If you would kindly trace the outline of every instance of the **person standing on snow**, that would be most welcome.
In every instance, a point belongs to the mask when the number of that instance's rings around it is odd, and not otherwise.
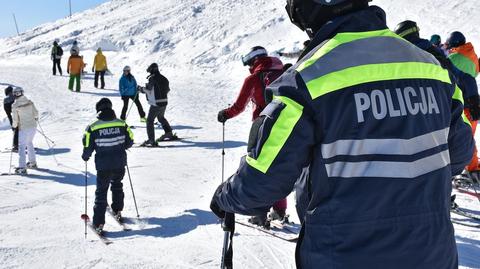
[[[12,106],[12,127],[18,129],[19,135],[19,147],[18,151],[19,155],[19,166],[15,169],[15,173],[20,174],[27,174],[27,168],[33,169],[37,168],[36,156],[33,141],[36,133],[38,117],[38,112],[33,102],[28,99],[24,95],[23,88],[17,87],[13,89],[13,94],[15,97],[15,101]],[[28,153],[28,163],[26,163],[26,150]]]
[[[158,141],[171,140],[175,140],[179,138],[173,134],[173,130],[169,123],[165,117],[165,114],[168,103],[168,94],[170,90],[168,79],[159,72],[158,64],[153,63],[147,68],[147,72],[150,73],[146,87],[139,87],[140,92],[145,93],[150,107],[147,118],[147,124],[146,122],[148,139],[141,146],[152,147],[158,146]],[[154,122],[156,118],[160,122],[165,133],[157,140],[155,140],[155,129]]]
[[[137,83],[134,76],[131,73],[131,69],[129,66],[125,66],[123,70],[123,74],[119,82],[119,89],[121,97],[123,101],[123,106],[120,118],[125,121],[126,119],[126,115],[128,108],[129,101],[131,98],[137,107],[141,120],[141,122],[146,122],[145,113],[143,109],[142,105],[138,97]]]
[[[221,218],[232,213],[257,215],[267,211],[273,202],[288,195],[305,167],[309,167],[308,183],[300,191],[307,194],[306,211],[297,245],[296,262],[298,268],[384,268],[394,269],[415,268],[458,268],[458,256],[453,227],[450,217],[451,176],[460,174],[471,158],[474,143],[469,123],[464,121],[461,92],[448,70],[444,69],[432,55],[416,47],[388,29],[385,12],[379,7],[368,5],[369,0],[288,0],[286,9],[292,22],[310,35],[312,41],[297,64],[268,87],[276,95],[252,129],[252,136],[256,138],[254,148],[242,161],[237,173],[217,188],[211,202],[211,210]]]
[[[107,65],[107,61],[105,55],[103,55],[102,50],[101,48],[97,48],[97,53],[94,59],[94,63],[92,67],[92,72],[95,72],[95,76],[94,85],[95,88],[98,88],[98,80],[100,76],[101,84],[101,89],[105,89],[105,84],[104,77],[106,72],[108,68]]]
[[[72,44],[72,46],[70,50],[70,52],[72,55],[75,50],[79,55],[80,53],[80,48],[79,48],[77,40],[74,40]]]
[[[13,88],[9,85],[5,90],[5,96],[6,96],[3,101],[4,103],[4,109],[9,121],[11,126],[12,126],[12,130],[14,134],[13,138],[12,151],[17,153],[18,149],[18,128],[13,128],[12,107],[12,106],[15,101],[15,97],[13,94]]]
[[[74,50],[71,50],[72,54],[69,59],[68,62],[67,67],[67,71],[70,75],[69,83],[68,88],[72,92],[74,87],[75,81],[76,83],[76,92],[80,92],[81,88],[81,77],[82,71],[84,67],[84,63],[82,58],[83,57],[79,56],[78,51]]]
[[[54,76],[56,75],[57,69],[57,67],[60,75],[61,76],[62,76],[61,61],[61,59],[63,55],[63,50],[56,40],[55,42],[54,40],[52,51],[51,49],[51,59],[53,63],[53,66],[52,71]]]
[[[243,112],[250,101],[254,104],[254,108],[252,120],[254,121],[259,118],[261,113],[271,100],[271,92],[266,92],[266,87],[282,74],[284,66],[280,59],[273,57],[269,57],[265,47],[257,46],[252,48],[250,52],[242,58],[243,64],[249,67],[250,75],[246,78],[235,103],[229,108],[221,110],[218,114],[218,121],[223,123]],[[273,211],[270,215],[275,219],[283,220],[286,216],[287,202],[286,198],[275,202],[273,205]],[[248,221],[259,226],[269,227],[269,222],[267,216],[267,211],[261,214],[253,217]]]
[[[133,145],[133,134],[129,127],[124,121],[117,119],[115,113],[112,108],[112,102],[107,98],[103,98],[96,103],[96,110],[98,114],[98,120],[91,124],[87,127],[82,141],[84,148],[82,158],[87,163],[93,152],[96,151],[95,162],[97,173],[97,188],[95,194],[95,200],[93,220],[93,224],[98,233],[101,234],[105,223],[105,213],[108,205],[107,198],[109,186],[112,193],[112,202],[111,207],[114,214],[117,219],[121,220],[121,212],[124,206],[124,196],[122,180],[125,174],[125,167],[127,164],[127,157],[126,150]]]
[[[448,51],[448,58],[453,64],[457,68],[463,72],[469,74],[471,77],[476,78],[479,72],[479,67],[478,57],[471,42],[467,43],[464,35],[460,32],[456,31],[451,33],[445,42],[445,46]],[[477,154],[477,149],[476,146],[470,162],[466,169],[470,174],[476,177],[480,176],[479,160]],[[471,124],[473,137],[475,135],[477,123],[479,118],[477,114],[472,114],[470,110],[466,109],[465,113]],[[476,96],[465,96],[465,108],[479,107],[478,92]]]

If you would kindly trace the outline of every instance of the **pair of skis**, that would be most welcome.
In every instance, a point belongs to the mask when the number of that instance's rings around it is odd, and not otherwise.
[[[235,220],[236,223],[246,227],[252,228],[279,239],[289,242],[297,242],[301,226],[296,224],[274,220],[270,220],[270,228],[265,228],[265,227],[250,223],[247,219],[242,218]]]
[[[114,242],[113,241],[106,237],[105,232],[107,231],[103,231],[100,233],[96,230],[89,216],[84,214],[80,218],[86,223],[88,228],[98,237],[100,241],[106,245],[112,244]],[[106,212],[110,214],[112,217],[122,229],[124,231],[129,231],[133,230],[123,221],[123,218],[119,219],[113,212],[111,208],[111,207],[107,207],[107,208]]]

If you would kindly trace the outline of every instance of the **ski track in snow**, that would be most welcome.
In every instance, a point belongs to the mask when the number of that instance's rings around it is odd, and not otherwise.
[[[0,176],[0,268],[219,268],[223,233],[216,218],[208,209],[211,196],[221,180],[221,149],[222,127],[216,121],[217,112],[233,101],[248,71],[240,63],[240,55],[256,44],[265,45],[271,53],[278,50],[290,51],[301,48],[306,36],[290,24],[281,1],[215,0],[156,1],[152,0],[116,0],[59,21],[42,25],[17,37],[0,39],[0,86],[21,85],[39,109],[42,129],[56,143],[52,152],[39,132],[35,138],[39,167],[48,169],[32,170],[28,177]],[[134,148],[128,151],[129,165],[140,214],[137,220],[127,175],[124,179],[125,203],[124,215],[129,218],[133,231],[125,232],[107,215],[105,227],[114,244],[105,247],[92,233],[84,240],[84,226],[80,216],[84,210],[84,164],[80,157],[82,150],[81,140],[85,127],[95,119],[95,102],[102,97],[111,97],[118,116],[122,103],[117,93],[118,76],[124,65],[130,65],[140,85],[146,82],[144,69],[153,61],[159,62],[162,71],[171,81],[170,100],[166,116],[179,136],[189,138],[184,141],[165,143],[165,147],[152,149]],[[449,31],[463,29],[475,44],[479,45],[480,37],[475,27],[479,22],[472,10],[479,5],[472,0],[459,4],[455,1],[448,1],[440,6],[434,0],[399,1],[376,0],[372,2],[386,8],[390,27],[405,19],[417,20],[425,38],[437,32],[444,37]],[[294,268],[295,244],[271,237],[259,231],[239,226],[234,241],[234,262],[237,268]],[[49,57],[50,45],[54,38],[60,38],[65,54],[62,61],[64,71],[71,42],[77,37],[89,72],[96,47],[102,46],[114,76],[106,76],[107,90],[94,89],[91,72],[83,78],[81,94],[67,91],[67,76],[52,77]],[[242,115],[226,123],[226,176],[234,173],[245,150],[251,121],[251,108]],[[455,225],[461,268],[480,268],[480,229]],[[136,127],[133,131],[137,143],[147,139],[144,124],[140,123],[137,109],[133,108],[127,122]],[[88,213],[91,218],[95,185],[93,157],[88,166]],[[11,135],[5,115],[0,116],[0,148],[10,147]],[[474,198],[459,194],[457,198],[461,206],[480,212],[480,203]],[[10,153],[0,153],[0,172],[8,172]],[[289,196],[289,214],[297,222],[293,197]],[[436,6],[435,16],[428,16],[432,6]],[[148,109],[145,97],[140,96],[144,109]],[[18,158],[15,154],[12,162],[16,165]],[[446,21],[457,23],[444,26]],[[157,136],[163,132],[157,127]]]

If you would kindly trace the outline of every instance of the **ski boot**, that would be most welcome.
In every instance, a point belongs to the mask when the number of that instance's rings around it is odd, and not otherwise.
[[[95,230],[96,233],[100,235],[103,235],[103,232],[104,224],[95,225],[95,223],[93,226]]]
[[[26,166],[27,166],[28,169],[37,169],[38,167],[36,162],[27,162]]]
[[[114,210],[113,215],[114,217],[117,221],[122,222],[123,220],[122,216],[121,211],[117,211],[115,212]]]
[[[456,195],[455,194],[451,196],[451,210],[454,210],[458,208],[458,204],[456,204],[455,199],[456,199]]]
[[[175,133],[174,135],[173,132],[167,132],[158,139],[157,138],[157,142],[165,141],[169,141],[178,140],[178,138]]]
[[[284,210],[272,210],[269,214],[269,219],[273,221],[278,221],[282,223],[289,223],[288,214],[287,216]]]
[[[145,123],[146,123],[147,119],[145,117],[141,117],[140,120],[140,122]]]
[[[22,168],[18,167],[19,168],[15,168],[15,174],[22,175],[27,175],[27,170],[26,168]]]
[[[158,147],[158,143],[155,141],[153,142],[148,140],[144,142],[139,146],[144,147]]]
[[[12,152],[17,153],[18,153],[18,146],[14,146],[12,149]]]
[[[266,218],[268,217],[266,215],[263,215],[259,216],[252,216],[252,217],[248,219],[248,222],[255,225],[260,226],[266,229],[270,229],[270,220]]]

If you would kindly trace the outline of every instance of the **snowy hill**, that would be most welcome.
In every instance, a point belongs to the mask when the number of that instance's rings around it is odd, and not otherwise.
[[[221,149],[222,127],[216,121],[216,113],[233,101],[247,71],[240,62],[240,56],[253,45],[263,45],[271,52],[284,49],[288,51],[300,48],[306,36],[290,23],[284,9],[284,1],[212,0],[114,0],[98,7],[58,21],[41,25],[16,37],[0,39],[0,86],[13,85],[22,86],[41,111],[41,123],[45,132],[56,144],[52,151],[40,133],[35,138],[39,164],[43,169],[34,172],[28,177],[6,176],[0,178],[0,258],[1,268],[215,268],[219,266],[223,234],[208,206],[213,191],[221,180]],[[145,69],[151,62],[158,62],[161,70],[170,80],[172,89],[167,115],[176,132],[187,139],[159,149],[132,149],[129,153],[129,164],[140,211],[140,221],[132,224],[134,232],[122,232],[107,215],[107,229],[115,243],[105,248],[92,234],[85,241],[80,216],[83,212],[84,164],[80,158],[82,148],[81,139],[85,126],[95,118],[94,103],[104,95],[111,98],[118,114],[122,104],[117,91],[118,76],[124,65],[130,65],[139,83],[145,83]],[[480,47],[480,38],[475,28],[479,21],[473,12],[479,4],[472,0],[457,4],[452,0],[438,7],[438,0],[395,1],[377,0],[373,3],[386,8],[390,27],[405,19],[417,20],[425,37],[437,32],[443,35],[459,28]],[[49,56],[51,44],[57,37],[67,54],[71,44],[76,38],[90,70],[95,48],[103,47],[114,76],[107,78],[107,90],[94,89],[91,75],[84,77],[81,94],[68,92],[66,77],[52,77]],[[238,228],[235,243],[235,263],[238,268],[294,268],[294,244],[278,240],[245,228]],[[233,174],[246,150],[251,114],[248,110],[243,115],[226,123],[226,175]],[[465,268],[480,268],[480,231],[456,225],[461,265]],[[134,107],[127,122],[135,127],[136,142],[146,140],[146,132]],[[10,146],[11,134],[4,114],[0,114],[0,149]],[[93,164],[89,161],[88,210],[92,214],[95,181]],[[134,217],[135,211],[128,181],[126,176],[124,180],[126,200],[124,215]],[[9,153],[0,153],[0,172],[8,172],[10,160]],[[479,211],[480,206],[476,200],[461,195],[461,202]],[[290,199],[289,212],[295,220],[294,201]],[[148,105],[142,96],[144,108]]]

